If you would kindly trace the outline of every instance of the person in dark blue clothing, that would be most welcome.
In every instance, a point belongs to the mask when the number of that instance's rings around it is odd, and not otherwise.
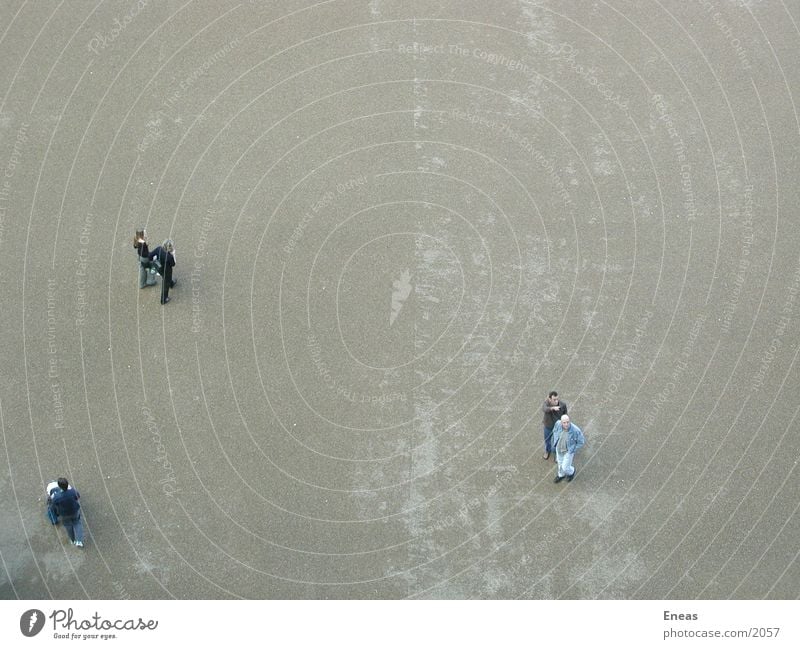
[[[69,536],[70,541],[77,547],[84,547],[84,536],[80,510],[80,495],[77,490],[70,486],[66,478],[59,478],[57,482],[59,489],[52,492],[49,507],[49,513],[51,521],[60,519]]]
[[[151,253],[151,259],[155,265],[158,272],[162,277],[161,304],[165,304],[170,301],[169,294],[169,289],[175,286],[176,282],[172,278],[172,269],[175,265],[174,248],[174,244],[171,239],[167,239]]]

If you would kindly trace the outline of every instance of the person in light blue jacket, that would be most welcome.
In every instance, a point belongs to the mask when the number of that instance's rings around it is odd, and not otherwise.
[[[566,477],[569,483],[573,480],[575,473],[573,462],[574,457],[577,452],[585,443],[584,435],[578,426],[570,422],[569,416],[565,414],[554,424],[553,431],[552,445],[556,452],[557,474],[553,482],[557,483]]]

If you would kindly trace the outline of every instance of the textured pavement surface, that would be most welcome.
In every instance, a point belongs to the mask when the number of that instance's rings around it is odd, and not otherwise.
[[[800,595],[798,458],[800,278],[798,199],[800,4],[794,1],[656,0],[641,2],[302,0],[271,2],[30,2],[0,2],[0,470],[0,598],[616,598],[796,598]],[[558,389],[587,438],[573,482],[554,485],[554,465],[541,459],[541,403],[549,389]],[[145,225],[153,245],[170,235],[176,242],[178,284],[163,308],[156,288],[138,289],[132,235]],[[88,543],[79,551],[44,518],[44,484],[63,474],[81,490]]]

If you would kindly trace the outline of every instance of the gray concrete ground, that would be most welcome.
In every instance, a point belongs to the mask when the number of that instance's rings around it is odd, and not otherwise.
[[[800,244],[797,209],[800,6],[797,2],[651,0],[646,2],[299,0],[272,2],[30,2],[3,0],[0,11],[0,276],[2,369],[0,373],[0,597],[16,598],[797,598],[800,593],[798,470]],[[553,484],[554,466],[542,459],[540,403],[555,387],[588,437],[572,483]],[[132,239],[136,226],[146,226],[151,240],[176,239],[178,284],[164,308],[154,288],[138,290]],[[43,484],[63,473],[82,491],[88,544],[78,551],[44,517]]]

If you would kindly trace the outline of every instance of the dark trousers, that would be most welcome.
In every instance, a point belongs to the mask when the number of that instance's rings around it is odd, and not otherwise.
[[[168,297],[169,289],[174,285],[174,281],[172,279],[172,267],[166,267],[163,272],[161,292],[161,302],[163,305]]]
[[[79,541],[83,542],[84,538],[83,529],[80,512],[74,516],[62,516],[61,521],[63,526],[67,532],[69,538],[71,542]]]
[[[543,428],[545,451],[547,453],[551,453],[555,450],[552,447],[553,427],[549,428],[545,426]]]

